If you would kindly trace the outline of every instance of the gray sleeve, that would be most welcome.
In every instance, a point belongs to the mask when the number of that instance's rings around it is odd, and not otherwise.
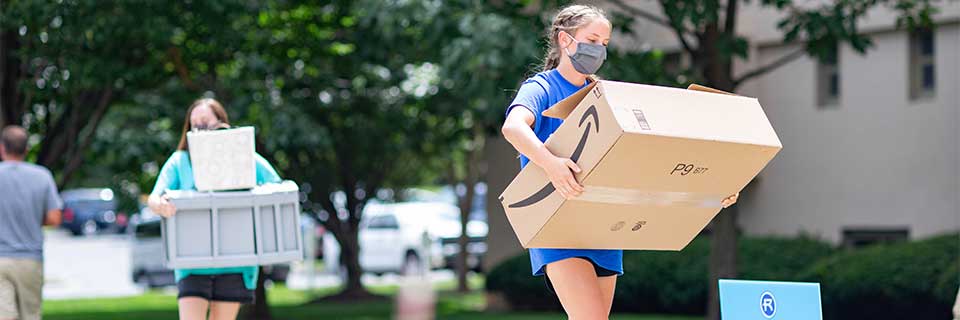
[[[51,210],[63,209],[63,204],[62,200],[59,195],[57,187],[51,174],[47,174],[47,188],[44,203],[45,209],[43,214]]]

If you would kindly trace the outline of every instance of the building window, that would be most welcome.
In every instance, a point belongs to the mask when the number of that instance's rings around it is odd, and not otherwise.
[[[877,244],[887,244],[901,242],[908,240],[909,233],[907,228],[895,228],[891,229],[845,229],[843,232],[843,247],[850,249],[854,249]]]
[[[909,56],[910,96],[911,100],[934,97],[936,86],[935,59],[935,42],[933,30],[926,28],[914,30],[910,33],[909,44]]]
[[[822,108],[828,108],[837,106],[839,100],[841,87],[840,86],[840,72],[838,54],[838,47],[835,46],[829,50],[826,56],[821,58],[818,64],[817,75],[817,88],[818,106]]]

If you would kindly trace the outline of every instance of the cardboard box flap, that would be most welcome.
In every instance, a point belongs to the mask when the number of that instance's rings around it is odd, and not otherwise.
[[[543,112],[542,115],[549,117],[560,119],[565,119],[577,106],[589,90],[590,90],[603,80],[599,80],[591,83],[586,87],[582,88],[572,95],[560,101]],[[736,94],[720,90],[697,84],[692,84],[687,87],[687,90],[699,91],[736,96],[741,96]]]
[[[593,81],[588,85],[573,94],[550,107],[546,110],[542,112],[543,116],[560,119],[565,119],[578,105],[583,99],[600,81]]]
[[[688,90],[707,92],[721,94],[737,96],[739,96],[739,95],[732,93],[712,88],[704,86],[697,84],[690,84],[687,89]]]

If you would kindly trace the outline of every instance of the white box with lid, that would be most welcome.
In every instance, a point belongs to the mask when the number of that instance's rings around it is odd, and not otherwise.
[[[249,189],[256,186],[255,131],[253,127],[237,127],[239,128],[204,131],[187,132],[187,138],[188,148],[196,189],[200,191],[215,191]]]

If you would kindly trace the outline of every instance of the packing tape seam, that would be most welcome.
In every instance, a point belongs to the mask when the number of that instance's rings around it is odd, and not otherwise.
[[[646,191],[634,189],[588,185],[584,187],[584,191],[580,196],[570,199],[570,201],[577,201],[616,204],[635,205],[660,206],[664,207],[671,206],[706,208],[722,208],[721,202],[727,196],[717,194],[686,192]]]

